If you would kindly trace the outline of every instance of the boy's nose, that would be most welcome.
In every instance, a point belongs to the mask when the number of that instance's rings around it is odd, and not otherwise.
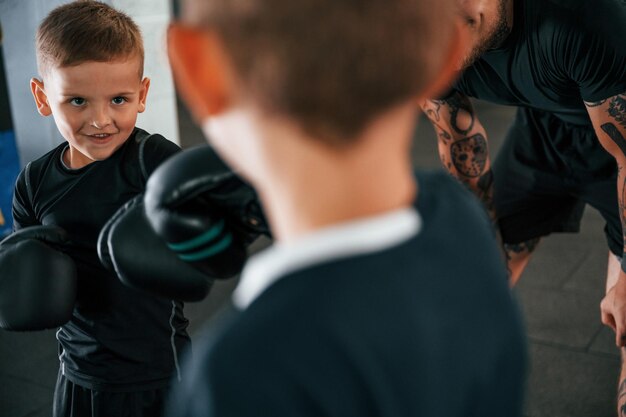
[[[111,117],[105,109],[96,109],[92,116],[91,125],[97,129],[102,129],[107,126],[111,123]]]

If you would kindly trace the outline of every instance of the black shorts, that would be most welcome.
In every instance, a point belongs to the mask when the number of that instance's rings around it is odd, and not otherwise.
[[[163,415],[164,402],[167,397],[168,388],[151,389],[143,391],[121,392],[112,392],[87,389],[70,381],[59,371],[54,394],[53,417],[159,417]]]
[[[525,108],[520,108],[493,165],[495,186],[494,201],[500,229],[504,243],[519,243],[556,232],[578,232],[586,203],[598,210],[606,221],[605,232],[609,248],[615,255],[623,256],[622,229],[618,211],[617,186],[617,166],[614,158],[603,149],[591,127],[569,125],[551,114]]]

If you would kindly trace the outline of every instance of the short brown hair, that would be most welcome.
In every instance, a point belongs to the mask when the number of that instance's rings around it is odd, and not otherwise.
[[[239,80],[256,103],[265,111],[290,117],[308,133],[338,143],[344,143],[359,134],[375,116],[421,92],[434,77],[434,68],[443,61],[444,50],[436,45],[450,46],[455,0],[194,0],[186,10],[185,20],[195,26],[216,31],[224,43]]]
[[[142,36],[138,27],[130,17],[106,4],[97,1],[87,0],[80,0],[54,8],[38,27],[36,39],[37,62],[40,74],[44,75],[49,67],[65,67],[79,64],[88,61],[104,62],[136,56],[140,57],[140,78],[143,73],[143,65],[144,53]]]

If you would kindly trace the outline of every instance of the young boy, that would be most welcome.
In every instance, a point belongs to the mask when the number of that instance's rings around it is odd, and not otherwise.
[[[475,200],[444,173],[413,172],[409,154],[418,100],[440,92],[451,80],[462,50],[453,0],[248,0],[190,0],[184,3],[183,24],[171,26],[169,50],[178,85],[206,134],[221,156],[256,186],[277,243],[249,260],[234,295],[232,314],[204,340],[187,366],[190,376],[176,387],[167,412],[168,416],[493,416],[512,417],[521,415],[525,343],[519,316],[507,286],[506,272],[487,218]]]
[[[96,250],[98,234],[107,220],[128,200],[143,192],[148,175],[164,160],[180,149],[160,135],[150,135],[135,126],[137,114],[144,111],[150,80],[142,76],[144,54],[140,30],[129,17],[105,4],[92,1],[77,1],[55,8],[44,20],[38,29],[36,46],[40,79],[32,78],[31,86],[38,112],[44,116],[53,116],[59,130],[66,142],[29,164],[20,174],[16,185],[13,207],[16,235],[40,226],[45,236],[51,226],[58,226],[66,232],[67,240],[55,246],[69,256],[76,266],[77,294],[71,317],[58,331],[60,367],[54,397],[53,416],[158,416],[160,412],[165,392],[173,377],[180,377],[177,354],[189,343],[182,303],[145,294],[127,287],[101,265]],[[30,278],[24,273],[20,278],[23,282]]]

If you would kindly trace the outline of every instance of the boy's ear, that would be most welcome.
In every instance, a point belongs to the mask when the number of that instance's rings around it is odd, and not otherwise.
[[[31,91],[33,96],[36,103],[37,109],[39,113],[43,116],[51,116],[52,112],[47,99],[47,96],[44,90],[44,85],[42,81],[35,78],[31,78],[30,83]]]
[[[147,97],[150,85],[150,78],[146,77],[145,76],[141,82],[142,86],[142,88],[139,95],[138,112],[141,113],[145,111],[146,107],[146,105]]]
[[[229,104],[232,93],[228,75],[229,66],[220,41],[214,32],[184,27],[173,23],[168,30],[168,53],[178,91],[188,106],[197,122],[200,122],[208,116],[223,112]]]
[[[464,28],[460,23],[455,25],[455,28],[451,43],[446,52],[444,58],[442,67],[437,69],[435,77],[427,87],[425,91],[420,94],[420,99],[431,99],[436,98],[445,93],[449,90],[456,79],[460,75],[462,61],[465,55],[468,42],[464,32]]]

